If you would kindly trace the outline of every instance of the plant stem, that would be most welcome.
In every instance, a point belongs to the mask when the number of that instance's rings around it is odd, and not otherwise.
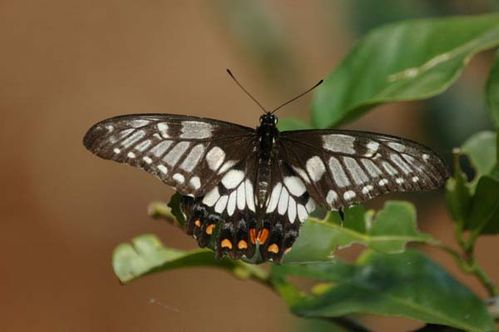
[[[438,242],[435,246],[451,255],[454,259],[456,263],[464,273],[470,274],[476,277],[487,291],[490,297],[497,297],[497,289],[494,283],[481,267],[475,259],[473,252],[473,247],[469,248],[465,248],[461,247],[463,250],[463,254],[450,247],[446,245]],[[463,244],[465,243],[463,240]]]

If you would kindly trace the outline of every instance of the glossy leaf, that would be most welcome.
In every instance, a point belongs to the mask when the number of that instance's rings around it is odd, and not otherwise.
[[[495,201],[499,199],[498,192],[495,184],[499,179],[492,175],[496,166],[496,133],[488,131],[484,131],[476,134],[466,141],[463,145],[461,149],[456,152],[454,164],[454,175],[446,182],[446,196],[449,209],[454,220],[459,224],[461,229],[466,230],[472,230],[476,233],[494,234],[499,232],[499,220],[497,220],[495,209]],[[462,171],[459,161],[460,154],[464,154],[468,159],[475,172],[474,178],[470,181]]]
[[[469,138],[463,145],[461,149],[462,153],[467,156],[476,172],[476,174],[473,182],[476,186],[476,183],[481,176],[490,174],[492,171],[496,163],[496,133],[489,131],[482,131]]]
[[[123,243],[116,247],[113,253],[112,265],[115,273],[119,280],[124,283],[129,282],[137,278],[154,272],[165,271],[178,268],[202,266],[203,267],[217,267],[231,272],[241,278],[267,278],[264,271],[239,261],[234,261],[227,259],[217,260],[212,251],[201,249],[186,251],[164,247],[160,240],[156,236],[149,234],[145,234],[132,239],[131,243]]]
[[[455,81],[471,58],[479,52],[499,45],[499,14],[428,19],[404,21],[375,29],[359,42],[356,46],[316,91],[312,110],[312,124],[319,128],[332,127],[357,117],[377,104],[391,102],[423,99],[439,94],[444,91]]]
[[[446,185],[446,190],[445,194],[448,207],[453,219],[459,223],[464,230],[465,226],[465,222],[469,213],[472,197],[471,190],[466,175],[460,167],[459,162],[456,162],[454,166],[454,173],[453,177],[448,179]]]
[[[329,260],[337,249],[348,247],[356,243],[364,245],[375,250],[387,253],[398,253],[404,251],[407,243],[416,242],[432,243],[435,241],[428,235],[418,231],[416,221],[416,213],[414,208],[409,202],[389,201],[384,206],[375,216],[373,211],[367,211],[361,206],[356,206],[345,211],[345,220],[342,222],[337,213],[332,213],[324,220],[309,218],[302,226],[299,237],[292,249],[285,257],[284,262],[296,262]]]
[[[470,210],[469,218],[467,229],[473,230],[474,232],[482,234],[499,234],[499,181],[489,176],[483,176],[479,180]]]
[[[354,266],[338,261],[307,263],[292,263],[272,266],[271,274],[280,278],[291,276],[297,276],[330,282],[330,287],[325,289],[318,295],[312,295],[293,304],[291,309],[295,314],[306,317],[321,318],[338,317],[351,314],[376,314],[406,317],[431,323],[450,326],[469,331],[495,331],[495,325],[488,313],[483,302],[467,288],[452,277],[441,267],[417,251],[409,250],[401,254],[388,255],[375,252],[369,252],[361,257]]]

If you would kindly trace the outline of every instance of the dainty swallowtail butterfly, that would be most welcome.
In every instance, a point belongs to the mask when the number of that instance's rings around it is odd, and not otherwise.
[[[91,127],[84,138],[84,146],[97,156],[140,168],[157,177],[183,196],[182,207],[186,217],[186,232],[196,238],[200,247],[204,247],[213,239],[217,257],[228,255],[236,259],[243,257],[250,259],[257,255],[263,260],[281,261],[284,253],[291,248],[299,233],[300,225],[317,206],[330,210],[338,210],[390,192],[433,190],[440,187],[448,176],[448,172],[442,160],[428,148],[406,139],[375,133],[331,129],[315,130],[279,131],[276,126],[278,119],[272,112],[265,112],[260,118],[260,124],[254,129],[219,120],[174,114],[141,114],[117,116],[98,123]]]

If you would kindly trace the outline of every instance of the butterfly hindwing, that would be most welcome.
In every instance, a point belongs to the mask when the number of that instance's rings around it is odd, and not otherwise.
[[[193,235],[201,247],[207,246],[213,239],[216,252],[218,257],[222,257],[227,254],[236,259],[243,256],[250,257],[254,256],[258,234],[254,186],[256,181],[256,153],[248,153],[247,157],[234,166],[221,177],[220,182],[203,196],[195,198],[193,204],[187,207],[187,233]]]
[[[394,192],[432,190],[441,186],[447,177],[447,171],[441,159],[430,150],[412,141],[390,136],[363,132],[340,130],[287,131],[281,133],[279,150],[283,159],[287,160],[304,182],[311,196],[323,207],[335,210],[368,200],[385,193]]]
[[[224,174],[243,159],[249,151],[253,150],[255,138],[254,130],[234,124],[216,120],[187,116],[163,114],[144,114],[120,116],[105,120],[93,126],[85,135],[84,144],[90,151],[103,158],[131,165],[143,169],[159,178],[165,183],[174,187],[180,194],[192,196],[201,196],[219,183]]]

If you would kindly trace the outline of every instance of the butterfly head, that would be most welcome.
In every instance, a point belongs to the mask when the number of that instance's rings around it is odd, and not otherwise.
[[[260,116],[260,126],[270,127],[274,127],[277,125],[278,121],[278,120],[277,116],[274,115],[269,112],[266,113]]]

